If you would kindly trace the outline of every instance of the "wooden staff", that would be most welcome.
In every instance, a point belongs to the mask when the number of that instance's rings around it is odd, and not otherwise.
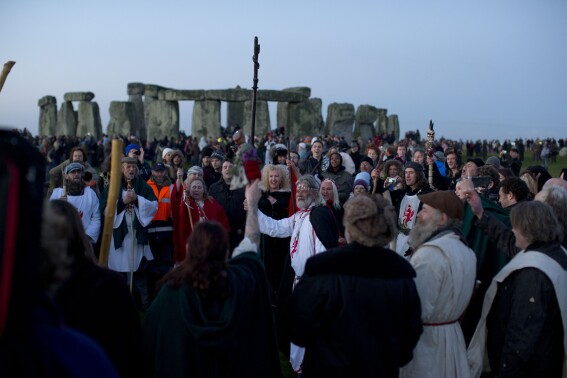
[[[433,158],[433,147],[434,143],[435,133],[433,129],[433,124],[432,120],[430,120],[429,127],[427,134],[427,154],[428,156]],[[432,188],[433,186],[433,166],[431,163],[429,166],[429,176],[428,178],[429,184]],[[433,160],[433,164],[435,163]]]
[[[260,52],[260,46],[258,42],[258,37],[254,37],[254,52],[253,59],[254,65],[253,90],[252,110],[251,129],[251,136],[250,138],[252,146],[254,146],[255,126],[256,105],[257,99],[256,100],[257,95],[258,83],[258,71],[260,67],[258,59],[258,56]]]
[[[112,140],[111,159],[111,164],[110,181],[106,207],[104,214],[105,220],[102,236],[99,258],[99,265],[103,267],[108,267],[108,260],[109,250],[114,228],[113,226],[117,203],[118,195],[120,194],[121,178],[121,172],[122,140],[118,139]]]
[[[0,92],[2,89],[4,84],[7,77],[10,72],[12,67],[14,66],[16,62],[14,61],[9,61],[4,64],[2,72],[0,74]]]

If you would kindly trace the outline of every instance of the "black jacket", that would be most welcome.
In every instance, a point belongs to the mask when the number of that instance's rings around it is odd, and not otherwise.
[[[407,261],[393,251],[377,247],[372,248],[353,243],[346,246],[313,256],[307,262],[303,276],[286,305],[286,317],[293,342],[306,348],[303,369],[303,377],[397,377],[399,368],[409,362],[413,356],[413,350],[422,331],[420,302],[414,281],[415,271]]]
[[[246,221],[246,213],[244,210],[244,202],[245,196],[244,189],[242,188],[234,190],[230,190],[230,185],[227,185],[222,178],[220,180],[210,186],[209,193],[223,208],[228,218],[230,224],[231,230],[229,234],[230,240],[230,248],[231,252],[240,242],[244,237],[244,229]]]

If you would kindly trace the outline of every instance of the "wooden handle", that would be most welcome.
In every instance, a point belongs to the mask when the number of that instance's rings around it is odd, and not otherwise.
[[[122,140],[115,139],[112,140],[110,181],[106,208],[103,215],[105,218],[104,228],[103,229],[101,243],[99,258],[99,265],[103,267],[108,267],[108,262],[109,250],[113,232],[113,228],[118,196],[120,194],[121,178],[121,174]]]
[[[2,72],[0,74],[0,92],[2,89],[4,84],[7,77],[10,72],[12,67],[14,66],[16,62],[14,61],[9,61],[4,64]]]

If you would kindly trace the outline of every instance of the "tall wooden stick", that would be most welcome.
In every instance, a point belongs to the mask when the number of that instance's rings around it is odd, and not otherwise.
[[[429,128],[427,134],[427,155],[433,158],[433,150],[435,134],[433,127],[434,123],[430,119]],[[428,178],[429,184],[432,188],[433,186],[433,165],[429,165],[429,176]],[[434,161],[433,164],[435,163]]]
[[[258,81],[258,71],[260,66],[258,60],[258,56],[260,52],[260,46],[258,43],[258,37],[254,37],[254,53],[253,57],[254,67],[253,88],[252,86],[253,91],[252,112],[251,135],[250,139],[252,146],[254,146],[255,126],[256,104],[257,100],[256,100],[258,85],[257,87]]]
[[[14,66],[16,62],[14,61],[9,61],[4,64],[1,74],[0,72],[0,92],[1,92],[7,77],[10,72],[12,67]]]
[[[111,164],[110,181],[106,208],[104,214],[102,214],[105,218],[104,226],[102,234],[101,244],[99,258],[99,265],[106,267],[108,266],[108,258],[110,245],[113,233],[113,227],[115,215],[118,196],[120,194],[121,178],[121,160],[123,147],[122,146],[122,140],[118,139],[112,140],[111,159]]]

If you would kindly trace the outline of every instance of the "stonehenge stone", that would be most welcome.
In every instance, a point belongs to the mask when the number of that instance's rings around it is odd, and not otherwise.
[[[307,87],[289,87],[291,88],[287,88],[283,89],[283,92],[288,92],[301,94],[307,98],[310,98],[311,96],[311,88]]]
[[[44,96],[37,102],[40,108],[39,125],[38,131],[40,136],[50,136],[56,134],[57,122],[57,104],[55,96]]]
[[[399,140],[400,136],[400,129],[398,117],[398,116],[394,114],[389,116],[388,116],[387,120],[388,126],[387,128],[389,133],[393,131],[395,136],[396,140]]]
[[[380,135],[386,133],[388,133],[388,122],[387,109],[378,109],[378,116],[377,116],[375,128],[376,128],[376,133]]]
[[[145,91],[145,85],[142,83],[128,83],[127,88],[127,93],[129,96],[138,95],[144,95]]]
[[[261,136],[267,133],[271,130],[271,126],[269,114],[269,110],[267,101],[263,101],[257,100],[256,104],[255,125],[255,136]],[[251,135],[252,121],[252,107],[253,103],[251,99],[250,101],[244,101],[244,110],[242,128],[245,135]]]
[[[134,118],[130,119],[131,124],[130,129],[131,130],[129,135],[134,135],[141,139],[147,139],[147,132],[145,120],[144,108],[143,95],[145,91],[145,86],[141,83],[128,83],[128,101],[132,103],[134,107],[133,110],[133,117]]]
[[[347,141],[351,141],[353,138],[353,129],[355,114],[354,105],[346,103],[341,104],[333,103],[328,106],[327,115],[326,126],[327,134],[342,137]]]
[[[253,91],[238,87],[230,89],[222,90],[205,90],[204,97],[208,100],[226,101],[233,102],[242,102],[247,101],[252,99],[253,95]]]
[[[162,100],[173,101],[200,101],[205,99],[205,90],[184,90],[166,89],[159,91],[158,95],[158,99]]]
[[[368,105],[361,105],[356,109],[355,119],[354,136],[355,138],[360,137],[364,140],[367,140],[375,135],[375,131],[374,122],[376,121],[378,114],[378,110],[376,107]]]
[[[320,135],[323,130],[322,103],[321,99],[313,98],[306,101],[298,103],[291,103],[287,104],[287,110],[285,118],[286,122],[278,125],[278,127],[285,126],[286,133],[291,139],[300,138],[307,135]],[[282,119],[285,117],[278,117],[278,123]]]
[[[168,89],[168,88],[152,84],[144,84],[144,95],[145,99],[149,98],[158,99],[159,93],[160,91]]]
[[[227,127],[242,126],[244,121],[244,102],[228,101],[227,104]]]
[[[78,109],[78,118],[76,135],[79,136],[92,135],[96,140],[100,140],[102,137],[102,127],[99,108],[98,104],[96,102],[84,101],[80,101]]]
[[[95,97],[94,93],[90,92],[70,92],[64,94],[64,101],[90,101]]]
[[[62,104],[57,116],[57,120],[56,135],[61,136],[59,135],[76,136],[77,134],[77,114],[74,109],[72,102],[68,101],[64,101]]]
[[[134,127],[135,121],[135,105],[131,102],[125,102],[111,101],[109,109],[110,119],[107,128],[107,134],[115,136],[130,136],[134,135],[138,136]]]
[[[201,100],[199,101],[195,101],[192,114],[192,129],[191,134],[195,137],[203,137],[207,138],[210,136],[217,138],[220,134],[221,128],[220,123],[221,119],[220,112],[220,101],[214,100]]]
[[[166,137],[176,139],[179,135],[179,105],[177,101],[155,100],[150,102],[146,109],[148,116],[147,129],[148,133],[147,137],[149,141],[155,138],[159,140]]]

